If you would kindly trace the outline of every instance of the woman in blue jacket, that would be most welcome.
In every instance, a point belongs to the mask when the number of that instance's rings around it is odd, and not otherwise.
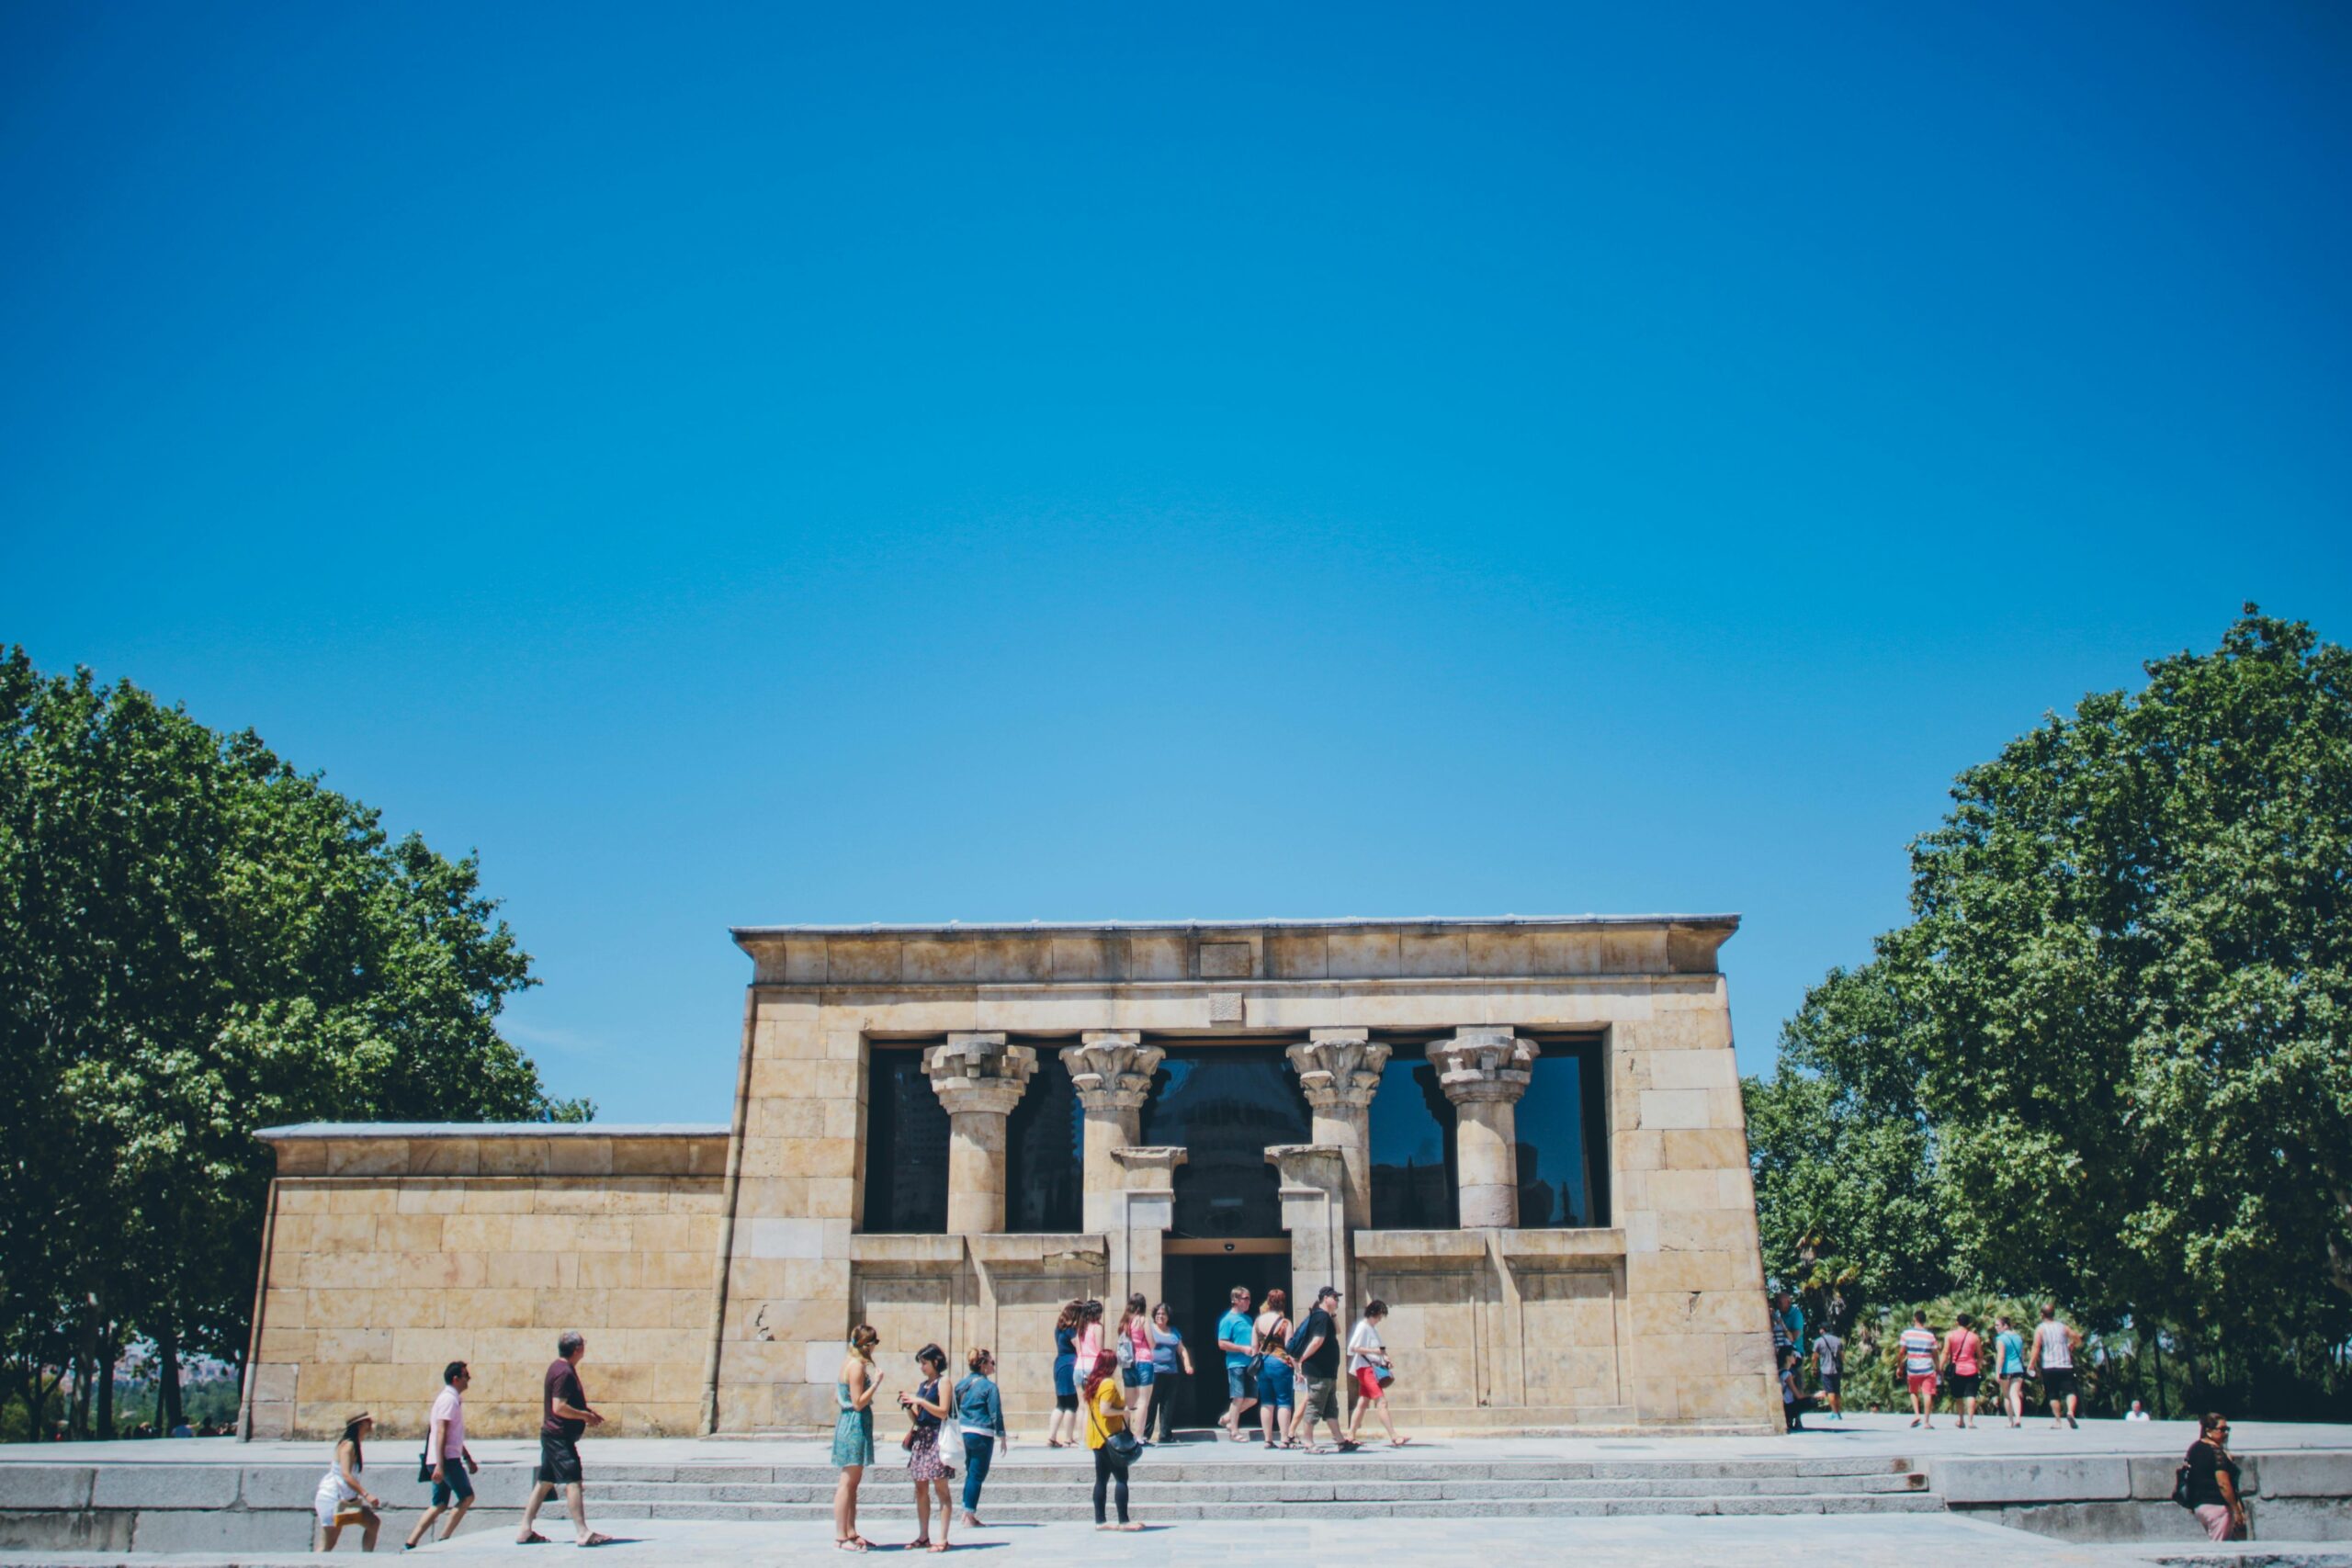
[[[967,1528],[985,1528],[977,1515],[978,1501],[998,1445],[1011,1446],[1004,1426],[1000,1389],[992,1378],[997,1366],[991,1352],[984,1348],[974,1348],[967,1359],[968,1375],[956,1385],[953,1401],[964,1442],[966,1464],[962,1493],[963,1524]]]

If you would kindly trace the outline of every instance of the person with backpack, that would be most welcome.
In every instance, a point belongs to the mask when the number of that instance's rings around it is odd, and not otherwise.
[[[2176,1479],[2175,1500],[2193,1512],[2211,1541],[2248,1539],[2249,1524],[2245,1502],[2240,1488],[2240,1466],[2225,1449],[2230,1425],[2221,1413],[2208,1413],[2199,1418],[2199,1438],[2189,1449]]]
[[[1266,1451],[1295,1446],[1295,1370],[1286,1348],[1294,1326],[1287,1315],[1286,1293],[1278,1288],[1267,1292],[1261,1312],[1253,1324],[1253,1356]]]
[[[1923,1308],[1913,1314],[1913,1325],[1900,1335],[1899,1347],[1905,1383],[1915,1414],[1910,1426],[1932,1428],[1932,1410],[1939,1385],[1937,1337],[1928,1325],[1927,1314]]]
[[[1327,1285],[1318,1290],[1314,1306],[1295,1330],[1285,1347],[1306,1384],[1297,1407],[1294,1428],[1294,1447],[1302,1442],[1310,1453],[1326,1451],[1315,1443],[1315,1428],[1318,1420],[1328,1427],[1338,1450],[1351,1452],[1359,1445],[1340,1427],[1338,1395],[1340,1348],[1336,1319],[1341,1298],[1336,1286]]]
[[[1143,1527],[1129,1520],[1129,1473],[1138,1444],[1129,1433],[1115,1356],[1106,1350],[1099,1354],[1084,1385],[1084,1438],[1095,1461],[1092,1497],[1096,1529],[1132,1531]],[[1115,1527],[1105,1522],[1106,1488],[1114,1489],[1118,1522]]]
[[[1117,1325],[1114,1349],[1119,1362],[1123,1389],[1130,1405],[1131,1426],[1140,1440],[1149,1433],[1149,1410],[1154,1398],[1156,1375],[1148,1306],[1146,1296],[1140,1292],[1130,1295]]]
[[[1842,1423],[1842,1366],[1845,1343],[1832,1326],[1823,1331],[1813,1342],[1812,1354],[1815,1360],[1820,1396],[1827,1404],[1833,1419]]]
[[[1956,1314],[1955,1326],[1947,1333],[1942,1342],[1939,1367],[1949,1380],[1951,1394],[1959,1409],[1958,1425],[1963,1428],[1973,1426],[1982,1372],[1982,1337],[1973,1331],[1970,1314]]]

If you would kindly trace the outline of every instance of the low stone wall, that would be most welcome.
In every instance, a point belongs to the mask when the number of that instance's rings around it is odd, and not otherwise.
[[[352,1409],[370,1409],[384,1438],[418,1437],[447,1361],[469,1361],[468,1430],[481,1437],[528,1436],[539,1424],[543,1376],[562,1330],[578,1328],[590,1342],[581,1377],[610,1435],[690,1435],[696,1430],[713,1325],[727,1142],[724,1128],[600,1128],[371,1129],[363,1136],[287,1128],[263,1134],[278,1151],[245,1404],[246,1436],[322,1438],[337,1433]]]
[[[2203,1532],[2193,1515],[2170,1501],[2179,1458],[2166,1454],[2025,1458],[1955,1457],[1928,1461],[1930,1484],[1952,1510],[2072,1542],[2203,1540]],[[2255,1539],[2301,1541],[2352,1540],[2352,1450],[2258,1452],[2240,1458]]]

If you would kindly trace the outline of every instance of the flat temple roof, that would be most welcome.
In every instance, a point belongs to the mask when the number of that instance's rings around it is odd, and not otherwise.
[[[302,1138],[382,1138],[461,1136],[502,1138],[582,1137],[595,1138],[661,1138],[727,1136],[732,1130],[725,1123],[675,1123],[629,1124],[589,1122],[315,1122],[258,1129],[254,1135],[264,1141]]]
[[[1070,921],[808,924],[743,926],[729,928],[735,941],[804,936],[1002,934],[1204,931],[1300,931],[1399,927],[1430,928],[1707,926],[1736,928],[1742,917],[1735,913],[1685,914],[1504,916],[1487,917],[1366,917]]]

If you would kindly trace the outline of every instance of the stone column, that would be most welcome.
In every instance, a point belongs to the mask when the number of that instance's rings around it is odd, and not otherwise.
[[[1080,1044],[1063,1047],[1062,1054],[1083,1112],[1082,1229],[1091,1234],[1106,1233],[1118,1220],[1126,1178],[1113,1152],[1139,1144],[1140,1111],[1148,1096],[1151,1079],[1165,1055],[1160,1047],[1143,1044],[1139,1032],[1089,1031]]]
[[[1440,1087],[1457,1110],[1456,1155],[1460,1221],[1463,1229],[1516,1227],[1518,1179],[1514,1108],[1529,1084],[1540,1046],[1508,1027],[1458,1027],[1451,1039],[1433,1042],[1426,1048],[1429,1060],[1437,1067]]]
[[[1001,1233],[1005,1224],[1007,1119],[1035,1072],[1036,1058],[1033,1048],[1008,1044],[1004,1033],[951,1033],[946,1043],[926,1050],[922,1064],[949,1118],[947,1231],[952,1235]]]
[[[1163,1295],[1164,1237],[1172,1222],[1173,1175],[1189,1156],[1182,1147],[1122,1147],[1112,1152],[1114,1165],[1122,1179],[1122,1190],[1109,1195],[1114,1210],[1114,1223],[1107,1232],[1110,1285],[1105,1303],[1123,1303],[1129,1294],[1139,1292],[1154,1303]]]
[[[1314,1029],[1307,1043],[1290,1045],[1285,1053],[1298,1077],[1311,1110],[1313,1144],[1340,1148],[1345,1166],[1345,1218],[1351,1227],[1370,1224],[1370,1168],[1367,1111],[1391,1055],[1391,1046],[1371,1042],[1367,1029]]]
[[[1345,1296],[1352,1290],[1349,1280],[1348,1231],[1345,1219],[1346,1166],[1341,1149],[1327,1145],[1269,1145],[1264,1158],[1278,1169],[1283,1224],[1290,1237],[1293,1275],[1289,1293],[1294,1321],[1303,1319],[1317,1290],[1327,1284],[1338,1286]]]

